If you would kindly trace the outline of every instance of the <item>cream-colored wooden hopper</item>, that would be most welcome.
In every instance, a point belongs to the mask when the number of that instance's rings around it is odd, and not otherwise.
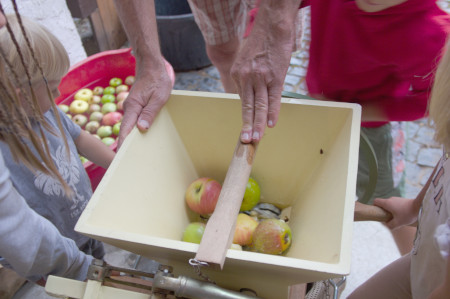
[[[283,257],[229,249],[223,270],[204,270],[206,274],[220,286],[235,290],[251,288],[264,298],[287,298],[288,285],[325,279],[349,274],[350,268],[352,229],[360,130],[360,106],[353,104],[319,101],[284,99],[277,126],[267,130],[258,148],[251,175],[261,186],[262,200],[283,207],[291,207],[290,224],[293,236],[292,246]],[[171,98],[147,133],[142,134],[135,129],[126,140],[104,177],[77,224],[76,230],[94,238],[174,267],[174,274],[199,278],[187,261],[195,256],[198,245],[180,241],[184,228],[189,222],[197,219],[184,202],[185,189],[194,179],[204,176],[211,177],[223,182],[236,145],[241,125],[241,103],[236,95],[216,93],[173,91]]]

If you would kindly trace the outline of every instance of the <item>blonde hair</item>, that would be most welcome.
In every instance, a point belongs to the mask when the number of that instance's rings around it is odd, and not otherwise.
[[[450,150],[450,51],[447,46],[450,46],[450,40],[449,40],[444,50],[445,52],[441,60],[437,69],[431,94],[429,110],[430,119],[434,121],[435,136],[435,140],[444,146],[447,152]]]
[[[69,151],[67,140],[63,132],[61,121],[48,84],[48,80],[60,80],[67,72],[70,65],[67,53],[57,38],[41,25],[19,15],[16,10],[16,15],[6,15],[7,22],[6,26],[0,29],[0,98],[0,140],[7,143],[16,162],[21,162],[33,171],[39,170],[56,178],[62,185],[68,196],[73,193],[62,177],[52,158],[44,132],[44,128],[56,135],[55,129],[45,119],[38,104],[33,88],[38,84],[44,83],[47,88],[48,99],[51,103],[52,109],[57,121],[60,134],[65,142],[67,151]],[[36,153],[27,146],[26,140],[30,141],[34,148]],[[34,123],[38,125],[37,133],[34,128]],[[17,91],[23,96],[19,98]],[[28,105],[27,110],[23,105]]]

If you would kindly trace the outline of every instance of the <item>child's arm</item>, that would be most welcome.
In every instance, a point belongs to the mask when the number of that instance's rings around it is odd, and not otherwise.
[[[105,145],[102,141],[83,130],[81,132],[77,139],[75,140],[75,144],[80,154],[81,155],[91,161],[95,164],[107,169],[111,163],[115,155],[115,152]]]
[[[427,190],[436,171],[437,165],[424,186],[415,199],[408,199],[404,198],[392,197],[387,199],[377,198],[374,201],[374,205],[378,206],[390,212],[394,217],[388,222],[386,224],[390,229],[394,229],[406,225],[410,225],[416,223],[417,221],[418,214]]]

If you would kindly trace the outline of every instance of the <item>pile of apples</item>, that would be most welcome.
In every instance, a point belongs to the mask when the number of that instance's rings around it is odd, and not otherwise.
[[[279,219],[276,213],[269,214],[265,213],[261,213],[260,205],[273,206],[274,209],[280,211],[275,206],[263,203],[259,205],[260,197],[260,189],[259,185],[253,178],[249,178],[246,188],[244,196],[237,219],[233,241],[232,249],[244,250],[269,254],[281,254],[289,248],[292,240],[292,234],[289,225],[283,220]],[[222,186],[219,182],[211,178],[203,177],[192,182],[187,189],[185,195],[185,200],[189,208],[194,212],[200,215],[205,221],[190,222],[183,232],[182,240],[185,241],[199,244],[203,235],[206,226],[207,218],[213,213],[219,197]]]
[[[58,105],[63,112],[84,130],[98,138],[104,143],[109,146],[115,143],[120,131],[120,127],[123,114],[123,105],[129,93],[129,89],[133,84],[135,80],[135,76],[128,76],[123,80],[117,77],[109,79],[109,86],[97,86],[92,89],[88,88],[82,88],[75,93],[73,101],[69,105],[63,104]],[[80,157],[83,163],[87,161],[84,157]]]

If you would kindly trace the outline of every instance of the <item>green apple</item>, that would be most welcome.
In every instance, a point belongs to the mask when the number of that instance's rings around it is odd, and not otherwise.
[[[193,243],[200,244],[206,225],[204,223],[200,222],[191,222],[185,229],[183,233],[182,240],[182,241],[187,242]]]
[[[122,84],[116,87],[116,94],[120,94],[118,93],[123,92],[130,90],[129,89],[128,85]]]
[[[81,88],[83,89],[78,90],[75,95],[74,98],[76,100],[82,100],[86,102],[90,101],[93,95],[93,93],[91,89],[85,88]]]
[[[72,117],[73,122],[74,122],[81,127],[82,127],[87,123],[88,119],[84,114],[77,114]]]
[[[89,106],[88,113],[91,113],[101,111],[101,106],[98,104],[90,104]]]
[[[89,161],[88,159],[82,156],[79,156],[80,159],[83,164]]]
[[[104,114],[106,114],[110,112],[114,112],[117,111],[117,105],[114,103],[107,103],[103,104],[103,105],[101,109],[101,112]]]
[[[93,94],[95,95],[99,95],[98,96],[103,94],[104,88],[100,86],[96,86],[93,90]]]
[[[109,86],[105,88],[104,87],[103,94],[103,95],[108,94],[115,94],[115,87]]]
[[[104,94],[101,98],[101,103],[105,104],[106,103],[114,103],[115,101],[115,96],[112,94]]]
[[[105,144],[105,145],[110,146],[113,144],[114,144],[115,140],[113,137],[105,137],[100,140]]]
[[[101,122],[101,121],[103,118],[103,113],[99,111],[95,111],[90,114],[89,121],[94,121]]]
[[[245,192],[243,200],[240,209],[240,211],[246,211],[250,210],[259,202],[260,198],[260,189],[259,185],[254,179],[250,177],[248,183],[247,183]]]
[[[121,122],[114,124],[112,130],[114,135],[117,136],[119,135],[120,130]]]
[[[125,84],[129,85],[130,86],[134,84],[135,80],[135,76],[129,75],[131,76],[127,76],[125,79]]]
[[[265,219],[261,220],[259,224],[256,228],[253,233],[251,248],[252,251],[269,254],[280,254],[284,252],[291,244],[292,238],[292,234],[291,230],[289,226],[285,221],[278,219],[271,218],[273,219]]]
[[[100,126],[97,131],[97,135],[101,138],[110,137],[112,134],[112,127],[110,126]]]
[[[122,84],[122,79],[115,77],[111,79],[110,78],[109,84],[110,86],[115,87],[116,87]]]
[[[90,121],[86,124],[85,129],[85,130],[92,134],[96,133],[99,127],[100,127],[100,123],[97,121]]]
[[[84,113],[88,110],[89,106],[88,102],[83,100],[73,100],[69,107],[69,111],[73,114],[80,114]]]
[[[59,104],[58,106],[64,113],[68,113],[69,111],[69,106],[65,104]]]
[[[101,96],[99,95],[93,95],[93,97],[91,99],[88,103],[91,104],[101,104]]]

